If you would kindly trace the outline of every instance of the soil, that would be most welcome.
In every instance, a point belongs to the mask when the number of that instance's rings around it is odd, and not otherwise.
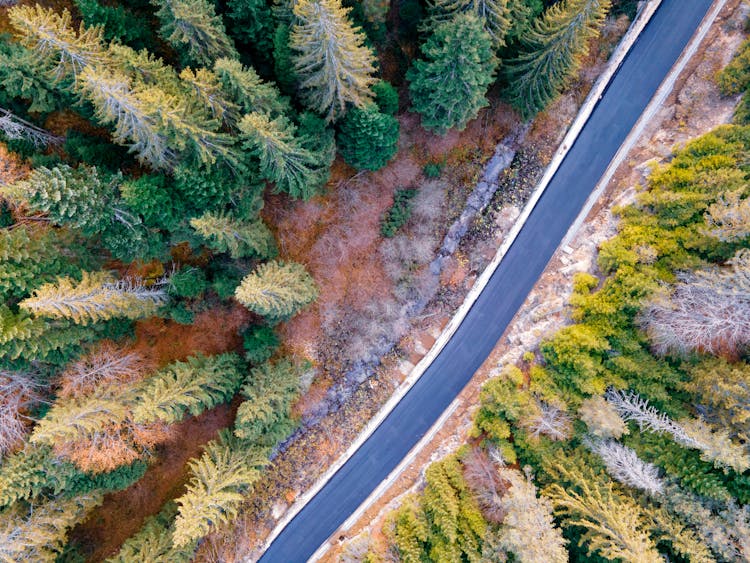
[[[358,546],[363,542],[368,543],[381,553],[386,549],[383,527],[386,515],[400,505],[405,495],[420,489],[424,482],[424,471],[429,464],[450,454],[467,441],[482,384],[488,379],[498,374],[505,365],[520,363],[523,352],[537,349],[543,338],[570,322],[565,304],[571,292],[573,274],[584,271],[597,274],[596,257],[598,245],[615,234],[617,223],[611,212],[613,208],[632,202],[638,186],[643,184],[652,164],[668,159],[673,148],[730,120],[738,98],[722,98],[714,82],[714,76],[729,60],[744,38],[744,21],[747,9],[740,0],[735,0],[729,3],[717,20],[697,53],[680,76],[674,90],[619,169],[602,197],[589,214],[586,222],[568,246],[560,248],[496,347],[459,398],[460,405],[431,441],[376,503],[347,532],[335,534],[340,538],[320,561],[337,561],[350,542]],[[496,209],[488,213],[489,217],[502,222],[502,213]]]

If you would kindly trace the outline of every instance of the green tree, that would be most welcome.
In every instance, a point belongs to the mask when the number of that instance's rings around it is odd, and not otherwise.
[[[174,521],[177,514],[177,506],[174,502],[168,501],[159,513],[146,519],[141,529],[125,541],[117,555],[107,559],[105,563],[134,563],[138,562],[159,563],[187,563],[193,559],[195,543],[191,542],[180,548],[173,546]]]
[[[26,202],[33,210],[48,213],[52,222],[79,228],[89,235],[100,231],[118,213],[123,213],[111,205],[118,177],[110,180],[101,177],[96,168],[84,165],[74,168],[62,164],[50,169],[43,167],[37,168],[27,178],[3,190],[6,195]]]
[[[389,115],[394,115],[397,113],[399,105],[399,98],[398,93],[394,87],[389,82],[381,80],[372,85],[372,91],[375,96],[375,102],[382,113]]]
[[[299,78],[294,68],[294,54],[290,44],[291,28],[286,22],[282,22],[276,28],[273,38],[273,46],[274,72],[276,80],[283,92],[287,94],[295,94]]]
[[[80,283],[68,277],[59,278],[55,283],[45,284],[36,289],[32,295],[19,303],[21,308],[32,313],[36,316],[59,319],[69,319],[77,324],[86,324],[118,317],[133,319],[151,316],[167,299],[166,289],[160,285],[149,287],[144,286],[141,281],[132,279],[115,280],[105,272],[84,272]]]
[[[300,78],[299,86],[306,105],[326,117],[329,122],[340,117],[346,112],[348,102],[360,108],[373,98],[369,87],[376,81],[373,77],[375,58],[371,50],[364,45],[364,36],[360,29],[353,27],[348,17],[349,9],[342,8],[340,0],[300,0],[294,4],[294,14],[297,19],[290,36],[290,45],[295,53],[293,60],[296,72]]]
[[[133,407],[133,420],[139,424],[160,421],[171,423],[180,421],[187,413],[197,415],[230,399],[238,390],[242,378],[238,356],[229,353],[210,357],[198,356],[191,357],[185,362],[174,362],[142,383],[135,391],[138,398]]]
[[[98,26],[103,26],[103,38],[107,41],[117,40],[138,48],[145,47],[153,42],[149,28],[143,24],[136,14],[120,5],[103,5],[97,0],[74,0],[76,6],[81,14],[84,24],[89,27]]]
[[[173,543],[175,547],[182,548],[205,536],[217,525],[231,521],[238,513],[239,507],[248,491],[259,477],[261,468],[267,464],[268,449],[244,444],[225,431],[221,433],[220,439],[208,443],[202,456],[189,462],[191,477],[185,494],[178,498],[179,512],[174,524]]]
[[[207,240],[210,247],[219,252],[228,252],[232,258],[255,256],[262,258],[273,258],[277,253],[275,241],[271,232],[262,220],[258,219],[252,223],[239,221],[226,214],[208,212],[199,217],[190,220],[191,226],[203,237]]]
[[[275,183],[276,190],[284,192],[295,198],[309,199],[316,193],[318,185],[314,180],[317,174],[317,164],[316,155],[304,147],[300,139],[294,136],[295,128],[284,116],[271,120],[266,115],[259,113],[251,113],[244,116],[239,125],[243,145],[250,153],[259,159],[261,172],[266,179]]]
[[[33,51],[14,41],[0,41],[0,99],[2,104],[8,104],[17,98],[27,103],[27,111],[31,113],[45,113],[54,110],[60,102],[60,95],[49,82],[48,77],[50,69],[48,60],[37,57]]]
[[[477,16],[482,23],[485,30],[490,35],[495,51],[506,44],[504,39],[511,25],[509,4],[513,1],[505,0],[431,0],[429,4],[430,18],[430,27],[449,20],[457,13],[472,13]]]
[[[179,52],[183,53],[190,62],[203,66],[210,67],[216,59],[222,57],[239,58],[231,39],[227,35],[221,19],[216,13],[213,4],[207,0],[152,0],[152,4],[158,8],[156,14],[161,23],[160,35]]]
[[[254,61],[262,62],[264,66],[272,63],[273,41],[275,29],[275,24],[269,3],[265,0],[228,0],[226,15],[230,23],[229,30],[234,38],[248,47]]]
[[[548,8],[543,17],[523,39],[524,47],[518,58],[508,63],[507,72],[508,89],[507,94],[514,106],[519,109],[524,117],[529,117],[547,106],[560,92],[578,69],[581,61],[587,52],[589,40],[598,34],[610,5],[610,0],[565,0]]]
[[[261,265],[253,272],[245,277],[235,292],[236,299],[251,311],[274,320],[281,320],[288,319],[302,308],[311,303],[317,298],[318,290],[314,281],[301,264],[291,262],[287,263],[272,261]]]
[[[235,421],[235,435],[248,442],[271,447],[289,435],[296,425],[291,415],[291,404],[300,392],[300,369],[286,358],[273,363],[267,362],[252,370],[241,392],[246,399],[240,404]]]
[[[476,16],[468,13],[459,13],[450,20],[435,26],[433,32],[420,48],[423,59],[415,60],[407,75],[413,108],[421,114],[423,126],[442,135],[452,128],[463,130],[468,122],[475,117],[480,109],[488,105],[485,94],[492,81],[498,62],[492,50],[491,39]]]
[[[395,117],[379,112],[377,107],[373,104],[362,108],[354,108],[348,112],[339,124],[338,146],[344,160],[352,166],[359,169],[378,170],[384,166],[395,156],[398,146],[399,124]]]
[[[290,107],[287,98],[282,96],[273,83],[263,81],[252,67],[248,67],[233,59],[221,58],[216,61],[214,69],[225,95],[242,109],[244,113],[258,112],[273,117],[289,113]]]

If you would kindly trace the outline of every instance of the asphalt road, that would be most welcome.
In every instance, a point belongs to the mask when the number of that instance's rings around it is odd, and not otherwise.
[[[490,281],[451,340],[411,390],[362,446],[288,525],[259,560],[264,563],[294,563],[306,561],[389,474],[428,430],[467,383],[491,351],[542,272],[612,158],[678,57],[711,5],[712,0],[665,0],[634,45],[573,146]]]

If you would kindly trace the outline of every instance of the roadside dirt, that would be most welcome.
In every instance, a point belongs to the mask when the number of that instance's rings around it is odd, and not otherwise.
[[[385,516],[400,504],[405,495],[422,487],[425,467],[454,451],[467,440],[482,383],[498,374],[504,365],[517,363],[525,351],[537,349],[544,337],[570,322],[565,304],[571,293],[573,276],[578,272],[597,273],[596,258],[598,245],[615,234],[617,223],[611,212],[614,207],[629,204],[648,175],[651,166],[669,157],[675,147],[730,120],[738,99],[721,97],[713,80],[715,75],[730,59],[744,38],[743,26],[747,9],[740,0],[734,0],[728,4],[714,24],[698,52],[679,77],[674,90],[619,169],[570,245],[559,249],[494,350],[459,397],[460,405],[436,435],[379,500],[345,533],[339,535],[340,539],[321,560],[325,562],[341,561],[340,557],[349,544],[371,543],[379,552],[385,549],[383,528]],[[500,223],[507,221],[509,205],[494,213],[494,220]],[[454,269],[460,268],[461,257],[456,256]],[[468,276],[462,283],[470,283]]]

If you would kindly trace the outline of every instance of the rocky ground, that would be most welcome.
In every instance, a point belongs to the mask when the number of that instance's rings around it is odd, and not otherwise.
[[[346,554],[361,550],[363,543],[383,544],[382,528],[384,516],[399,504],[404,495],[423,486],[423,471],[430,462],[440,459],[464,443],[471,425],[481,385],[508,364],[518,362],[525,351],[536,349],[543,338],[569,322],[565,304],[571,293],[573,276],[578,272],[597,273],[596,258],[598,245],[616,232],[617,222],[611,209],[631,202],[653,166],[669,158],[673,148],[730,120],[738,99],[721,97],[714,82],[714,76],[729,60],[744,38],[744,21],[748,7],[739,0],[732,0],[721,13],[697,53],[679,77],[674,89],[618,170],[602,196],[570,243],[559,249],[495,349],[460,396],[457,407],[430,442],[375,504],[347,531],[338,535],[338,541],[321,560],[326,561],[354,560]],[[476,220],[457,253],[444,264],[444,275],[456,294],[463,294],[492,255],[520,211],[519,197],[514,190],[501,190],[487,211]],[[540,123],[530,131],[526,141],[531,145],[539,143],[540,130],[555,130]],[[527,165],[533,176],[541,151],[529,151],[530,164],[519,163],[522,173]],[[520,177],[530,183],[529,175],[513,175],[513,183]],[[491,237],[481,236],[488,231],[493,233]],[[437,335],[434,329],[428,334]]]

